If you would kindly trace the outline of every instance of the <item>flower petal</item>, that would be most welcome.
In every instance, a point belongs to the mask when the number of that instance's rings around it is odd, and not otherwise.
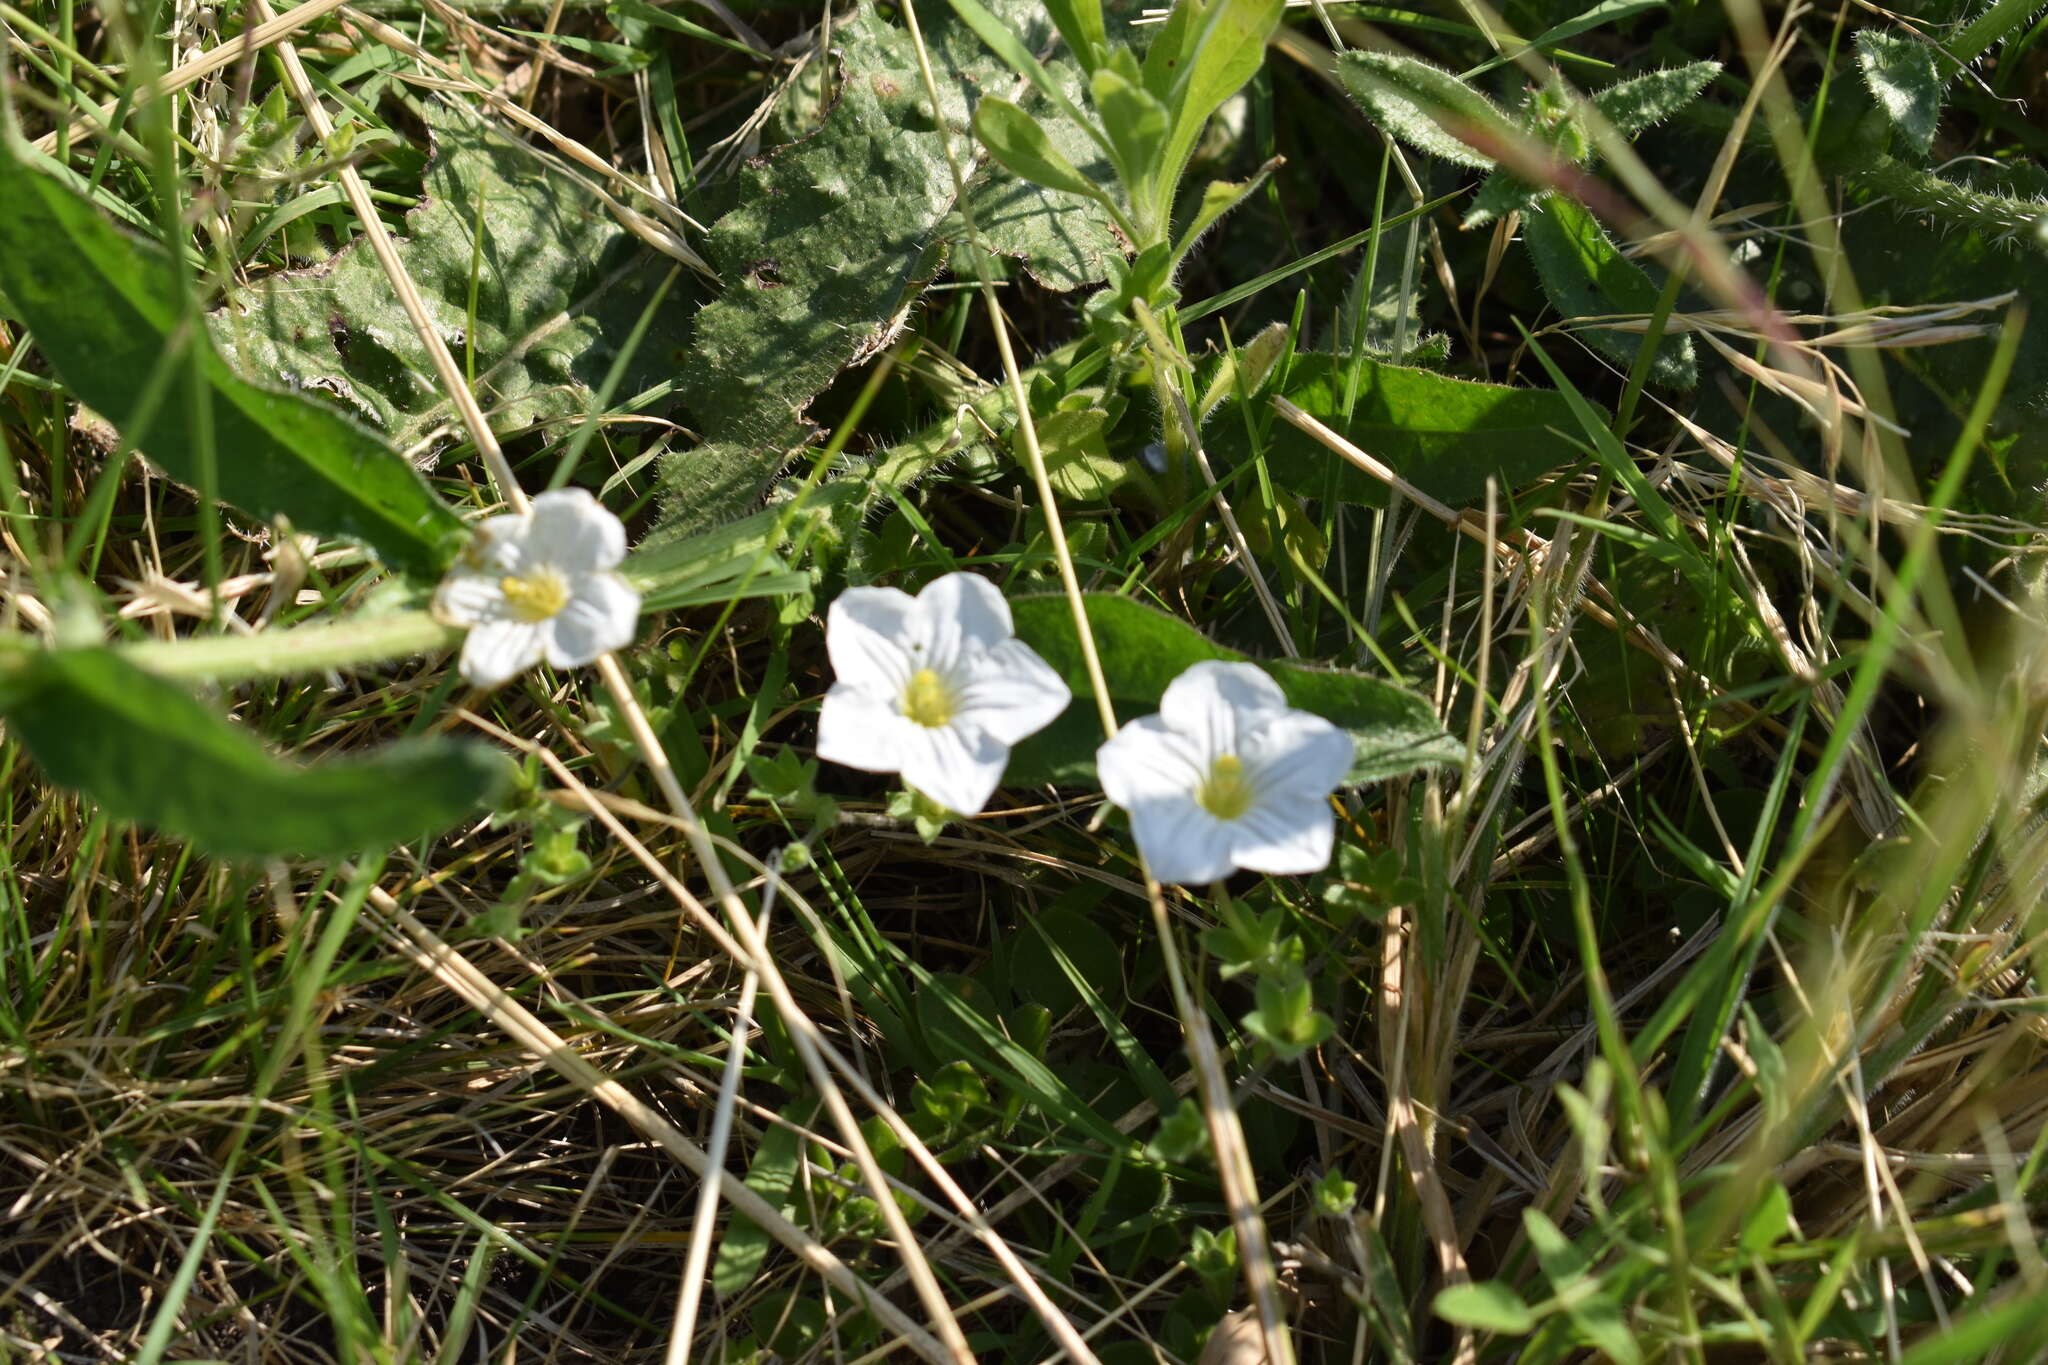
[[[919,727],[901,715],[893,704],[866,690],[841,681],[828,690],[820,709],[816,749],[819,758],[866,772],[897,772]]]
[[[941,576],[925,586],[916,597],[918,615],[929,622],[950,627],[957,639],[974,641],[985,648],[991,648],[1015,635],[1011,612],[1000,590],[986,579],[970,572],[958,571]]]
[[[600,656],[631,644],[636,634],[640,597],[618,574],[606,571],[584,575],[575,581],[569,602],[548,622],[546,653],[549,662],[556,667],[579,667],[596,661]]]
[[[1354,758],[1354,743],[1347,733],[1323,717],[1304,711],[1289,709],[1264,720],[1244,736],[1240,752],[1253,783],[1262,792],[1322,799],[1343,782]]]
[[[621,521],[584,488],[566,488],[538,494],[533,500],[523,551],[522,564],[545,565],[570,574],[609,569],[618,564],[625,554],[625,533]]]
[[[1206,775],[1206,763],[1189,738],[1169,728],[1162,717],[1154,715],[1125,724],[1114,737],[1097,748],[1096,759],[1097,776],[1109,801],[1131,811],[1148,800],[1183,798],[1192,801]]]
[[[1031,648],[1015,638],[1004,640],[974,661],[956,687],[957,718],[974,723],[1005,745],[1013,745],[1047,726],[1069,707],[1073,694],[1056,672]]]
[[[486,688],[496,687],[541,660],[545,647],[545,635],[540,625],[514,619],[488,621],[471,629],[465,639],[459,664],[463,678],[474,686]]]
[[[432,604],[432,614],[445,624],[472,627],[512,617],[510,604],[501,587],[499,575],[458,569],[449,573],[437,587]]]
[[[949,810],[968,816],[980,812],[999,784],[1008,759],[1008,747],[977,726],[957,724],[930,728],[907,722],[898,770],[906,783],[930,797]]]
[[[841,592],[828,611],[826,645],[837,681],[893,700],[899,697],[914,670],[906,644],[915,601],[899,589],[883,587],[852,587]]]
[[[1326,797],[1291,795],[1258,803],[1230,825],[1231,856],[1237,866],[1274,875],[1304,875],[1322,870],[1330,861],[1334,839],[1334,817]]]
[[[1238,752],[1242,742],[1241,731],[1269,713],[1286,710],[1285,696],[1272,678],[1254,664],[1242,662],[1204,661],[1187,667],[1167,688],[1160,702],[1160,715],[1170,727],[1196,740],[1206,759]]]
[[[1231,833],[1226,825],[1201,808],[1190,793],[1145,799],[1130,810],[1133,836],[1151,874],[1161,882],[1172,884],[1198,884],[1222,880],[1234,870]]]

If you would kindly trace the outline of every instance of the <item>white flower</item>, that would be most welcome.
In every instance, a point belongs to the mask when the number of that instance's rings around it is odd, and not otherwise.
[[[1129,813],[1136,842],[1153,874],[1162,882],[1182,884],[1218,881],[1240,868],[1280,875],[1308,874],[1328,865],[1335,825],[1328,797],[1351,766],[1354,744],[1341,729],[1320,716],[1288,707],[1281,689],[1266,672],[1249,663],[1208,661],[1189,666],[1163,693],[1160,713],[1128,723],[1097,751],[1097,770],[1106,796]]]
[[[641,598],[614,569],[626,553],[623,524],[585,490],[572,488],[539,494],[526,513],[495,516],[477,525],[475,538],[438,587],[433,604],[434,615],[445,623],[470,627],[460,657],[460,673],[478,687],[495,687],[543,659],[557,667],[580,667],[632,642]]]
[[[850,587],[835,600],[828,615],[826,644],[836,678],[821,707],[817,745],[818,756],[863,771],[900,773],[905,782],[951,810],[969,815],[980,811],[1002,778],[1010,747],[1046,726],[1066,708],[1072,696],[1064,681],[1028,646],[1014,638],[1011,614],[999,590],[977,575],[958,571],[933,581],[914,599],[896,588]]]

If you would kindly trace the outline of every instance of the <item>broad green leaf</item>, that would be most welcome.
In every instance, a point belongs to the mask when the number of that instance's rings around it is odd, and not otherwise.
[[[434,155],[425,175],[423,204],[406,217],[398,254],[445,342],[474,377],[473,387],[495,430],[507,434],[586,413],[642,314],[654,305],[647,331],[628,362],[612,401],[626,407],[648,390],[665,392],[679,366],[690,294],[701,287],[687,271],[652,305],[673,263],[641,243],[617,223],[597,198],[566,173],[549,169],[530,148],[495,133],[472,116],[431,102],[420,109],[433,137]],[[208,320],[220,346],[245,374],[323,391],[409,449],[458,424],[431,360],[373,252],[361,241],[313,269],[268,275],[232,292],[228,304]]]
[[[1719,62],[1705,61],[1674,68],[1661,69],[1605,88],[1591,96],[1591,103],[1622,137],[1629,138],[1673,115],[1697,98],[1722,69]]]
[[[947,235],[960,227],[952,174],[935,130],[914,44],[870,5],[833,30],[838,79],[835,100],[823,122],[804,139],[749,162],[729,189],[733,208],[711,226],[702,248],[724,281],[721,295],[696,313],[693,344],[678,379],[701,445],[665,458],[666,518],[697,529],[743,511],[787,458],[813,435],[804,411],[843,369],[879,351],[896,336],[906,312],[943,263]],[[940,120],[951,129],[964,124],[981,93],[1009,90],[1011,70],[961,18],[934,6],[922,14],[923,32],[941,93]],[[976,217],[1001,251],[1048,236],[1051,213],[1078,205],[992,171],[974,187]],[[1019,0],[999,0],[987,13],[1028,49],[1042,46],[1052,34],[1042,7]],[[1068,214],[1068,235],[1101,231],[1099,208]],[[1048,136],[1073,161],[1073,153],[1049,125]]]
[[[1010,990],[1019,1001],[1043,1004],[1059,1015],[1084,1003],[1083,995],[1070,976],[1076,972],[1089,990],[1100,997],[1119,1001],[1123,994],[1121,953],[1115,940],[1093,920],[1070,909],[1053,905],[1021,926],[1009,943],[1008,968]]]
[[[1054,147],[1035,119],[1015,104],[995,96],[984,96],[974,111],[973,124],[976,135],[996,161],[1016,175],[1040,185],[1091,198],[1101,191]]]
[[[1449,1322],[1486,1331],[1515,1335],[1526,1334],[1536,1323],[1535,1314],[1511,1287],[1499,1281],[1482,1281],[1447,1287],[1438,1293],[1434,1301],[1434,1309],[1438,1316]]]
[[[1348,362],[1326,353],[1301,353],[1292,360],[1286,380],[1285,396],[1424,491],[1455,506],[1481,503],[1488,475],[1506,490],[1580,460],[1571,403],[1553,391],[1501,386],[1451,378],[1429,370],[1386,364],[1364,357]],[[1264,451],[1275,482],[1310,496],[1320,496],[1328,481],[1340,500],[1368,506],[1385,506],[1387,488],[1292,426],[1275,421]],[[1210,454],[1239,462],[1249,453],[1242,419],[1227,402],[1211,423]],[[1349,421],[1342,417],[1348,366],[1360,370]]]
[[[1280,686],[1292,706],[1324,716],[1351,734],[1357,751],[1347,782],[1364,783],[1463,760],[1463,747],[1443,729],[1426,700],[1406,689],[1362,673],[1257,660]],[[1083,599],[1120,722],[1153,712],[1167,685],[1190,665],[1207,660],[1245,660],[1248,656],[1218,645],[1179,619],[1128,598],[1088,593]],[[1094,750],[1104,742],[1069,603],[1062,595],[1024,597],[1011,603],[1017,634],[1062,675],[1074,693],[1074,702],[1052,726],[1015,748],[1006,780],[1014,785],[1092,781]]]
[[[28,652],[0,678],[0,708],[10,736],[26,748],[54,784],[78,790],[116,819],[152,825],[217,856],[259,858],[299,855],[348,855],[438,834],[491,800],[511,771],[503,757],[476,745],[443,741],[402,741],[368,753],[302,765],[271,755],[254,735],[223,718],[173,683],[146,672],[104,648]]]
[[[1923,155],[1930,150],[1939,120],[1945,83],[1938,69],[1933,43],[1896,32],[1866,28],[1855,35],[1857,63],[1873,96],[1914,149]]]
[[[1340,55],[1337,71],[1346,89],[1377,124],[1422,151],[1458,164],[1489,170],[1496,158],[1482,148],[1522,137],[1498,106],[1452,73],[1416,59],[1381,53],[1353,51]]]
[[[1537,266],[1545,293],[1568,320],[1610,315],[1651,315],[1659,302],[1660,288],[1640,266],[1624,257],[1598,221],[1580,203],[1555,193],[1530,206],[1525,215],[1523,237]],[[1691,338],[1680,333],[1662,336],[1650,368],[1652,377],[1668,387],[1691,388],[1697,383],[1698,369]],[[1609,328],[1575,329],[1576,334],[1624,366],[1632,364],[1642,345],[1642,336]]]
[[[203,332],[188,333],[170,256],[156,245],[117,229],[72,189],[31,168],[12,144],[0,148],[0,288],[13,315],[28,325],[52,368],[76,397],[105,416],[128,440],[175,479],[195,487],[204,483],[205,450],[194,434],[188,386],[200,384],[211,431],[212,493],[264,521],[286,519],[299,531],[357,540],[397,567],[420,573],[438,572],[462,535],[461,521],[385,441],[320,401],[246,382],[217,353]],[[178,335],[188,338],[190,363],[171,362],[167,392],[145,425],[136,404]]]

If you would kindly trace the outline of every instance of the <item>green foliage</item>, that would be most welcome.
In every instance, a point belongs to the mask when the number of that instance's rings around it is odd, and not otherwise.
[[[1338,74],[1351,95],[1380,127],[1428,154],[1468,167],[1491,169],[1496,163],[1495,150],[1517,134],[1506,112],[1451,73],[1417,59],[1383,53],[1351,51],[1339,57]]]
[[[1514,1335],[1526,1334],[1537,1320],[1528,1306],[1512,1288],[1498,1281],[1481,1281],[1445,1288],[1439,1292],[1434,1301],[1435,1313],[1446,1321],[1486,1331]]]
[[[1578,448],[1565,434],[1575,426],[1571,405],[1554,392],[1481,383],[1362,357],[1349,362],[1329,354],[1305,353],[1293,358],[1281,390],[1288,399],[1376,457],[1420,489],[1455,506],[1481,502],[1488,476],[1504,490],[1578,462]],[[1276,423],[1263,449],[1269,470],[1278,483],[1312,493],[1330,487],[1339,499],[1364,506],[1385,506],[1387,487],[1290,426]],[[1226,402],[1214,420],[1210,455],[1233,462],[1244,458],[1250,446],[1236,402]],[[1348,416],[1344,407],[1353,366],[1358,378]]]
[[[222,858],[360,854],[439,833],[492,799],[510,774],[505,760],[476,745],[436,741],[399,742],[374,752],[299,766],[269,755],[255,737],[215,714],[186,692],[101,648],[28,651],[11,656],[0,679],[0,715],[53,783],[79,791],[115,818],[155,826]]]
[[[1656,311],[1661,287],[1640,266],[1625,257],[1586,207],[1558,193],[1543,197],[1526,211],[1523,235],[1547,295],[1568,320],[1619,314],[1649,316]],[[1698,381],[1698,368],[1691,337],[1666,333],[1659,341],[1649,372],[1658,383],[1677,388],[1692,388]],[[1587,328],[1574,331],[1625,367],[1634,363],[1645,338],[1608,328]]]
[[[1703,61],[1672,68],[1665,68],[1607,86],[1589,97],[1592,105],[1622,138],[1631,138],[1669,118],[1696,100],[1722,70],[1720,62]]]
[[[1896,32],[1868,29],[1855,34],[1857,62],[1872,95],[1914,150],[1924,155],[1930,150],[1939,120],[1945,82],[1938,68],[1933,45]]]
[[[1364,783],[1462,760],[1461,745],[1440,727],[1426,700],[1402,688],[1358,672],[1261,662],[1295,707],[1321,714],[1349,732],[1358,748],[1348,782]],[[1217,645],[1180,620],[1128,598],[1089,593],[1084,600],[1107,682],[1123,719],[1154,711],[1167,685],[1191,664],[1206,660],[1244,660],[1244,654]],[[1062,596],[1039,596],[1011,602],[1017,634],[1061,674],[1075,694],[1065,715],[1012,752],[1010,784],[1093,781],[1093,751],[1103,740],[1069,605]]]
[[[697,287],[693,279],[676,281],[658,303],[657,294],[674,263],[653,253],[617,223],[597,197],[567,173],[549,168],[534,149],[492,132],[474,117],[433,102],[419,107],[435,143],[422,205],[407,217],[398,255],[444,341],[472,377],[471,386],[497,432],[508,433],[586,414],[644,313],[650,323],[620,375],[613,402],[635,407],[647,390],[667,388],[681,356],[686,299]],[[295,388],[326,393],[409,449],[459,424],[423,344],[372,250],[360,242],[310,270],[270,274],[231,292],[228,304],[209,318],[214,337],[244,373],[281,378]]]
[[[114,228],[79,194],[53,177],[30,169],[18,147],[0,145],[0,192],[9,207],[0,217],[0,279],[10,311],[34,331],[39,347],[70,390],[113,422],[124,438],[177,480],[203,489],[261,519],[286,520],[298,531],[345,537],[370,547],[397,568],[424,573],[437,570],[453,555],[462,524],[382,439],[321,403],[238,379],[201,332],[193,333],[176,271],[186,268],[159,247]]]

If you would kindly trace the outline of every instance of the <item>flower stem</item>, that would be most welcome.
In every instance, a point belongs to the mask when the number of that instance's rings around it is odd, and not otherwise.
[[[229,682],[281,677],[365,665],[453,647],[462,637],[460,628],[442,625],[421,609],[261,633],[147,642],[120,646],[118,652],[132,663],[165,677]]]

